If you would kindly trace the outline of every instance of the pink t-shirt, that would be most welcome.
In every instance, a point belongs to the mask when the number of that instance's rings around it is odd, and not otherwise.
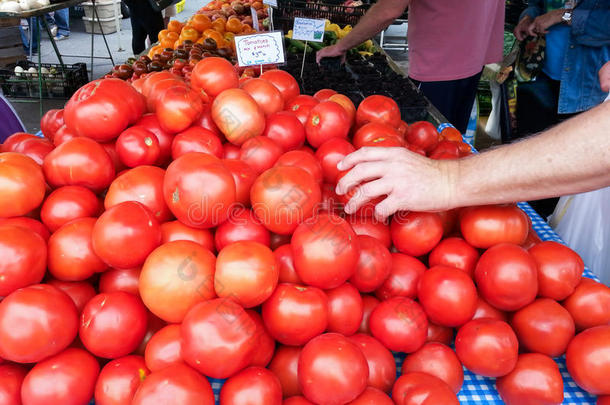
[[[467,78],[480,72],[485,64],[502,61],[505,8],[505,0],[412,0],[409,10],[408,39],[409,47],[409,76],[420,81],[443,81]]]

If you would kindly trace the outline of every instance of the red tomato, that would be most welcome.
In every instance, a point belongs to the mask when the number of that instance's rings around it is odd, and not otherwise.
[[[513,370],[517,361],[518,353],[518,340],[511,327],[507,323],[494,319],[484,318],[470,321],[461,327],[458,331],[455,342],[455,350],[459,359],[466,368],[477,374],[488,377],[501,377]]]
[[[434,125],[426,121],[419,121],[410,125],[407,129],[405,139],[409,144],[428,152],[432,152],[439,142],[439,135]]]
[[[185,361],[201,373],[212,378],[225,378],[229,377],[247,366],[256,347],[257,339],[255,339],[256,324],[243,308],[230,299],[219,298],[198,303],[189,310],[182,323],[181,330],[182,354]]]
[[[337,164],[347,155],[355,151],[354,147],[351,143],[344,139],[338,138],[333,138],[328,140],[318,147],[315,155],[318,159],[322,167],[324,181],[332,184],[336,184],[340,172],[337,168]]]
[[[437,212],[441,218],[443,225],[444,232],[443,233],[445,237],[450,236],[454,234],[455,229],[458,219],[459,212],[459,208],[455,209]]]
[[[359,149],[369,142],[379,142],[380,139],[390,138],[394,138],[398,140],[398,146],[402,146],[402,140],[399,134],[393,126],[380,122],[370,122],[365,124],[358,129],[354,135],[353,142],[354,146]]]
[[[519,208],[513,205],[495,205],[491,206],[485,206],[473,207],[462,210],[460,221],[461,232],[467,242],[474,247],[486,249],[500,243],[511,243],[519,245],[523,244],[527,237],[529,226],[527,215]]]
[[[322,89],[318,91],[312,96],[318,101],[321,102],[327,101],[329,98],[338,93],[334,90],[330,89]]]
[[[250,193],[253,211],[268,230],[280,234],[291,234],[303,222],[308,219],[314,214],[314,210],[321,201],[321,193],[319,185],[311,175],[301,168],[280,166],[272,168],[264,172],[257,178],[252,187]]]
[[[221,141],[215,133],[209,130],[197,126],[193,126],[177,134],[173,139],[171,147],[171,155],[174,160],[183,155],[190,152],[196,152],[207,153],[215,156],[221,158],[223,154],[223,149]]]
[[[314,338],[304,346],[299,358],[298,369],[299,384],[305,397],[313,402],[334,405],[345,404],[359,396],[366,388],[369,375],[367,360],[359,347],[341,334],[333,333],[327,333]]]
[[[391,238],[390,229],[388,223],[377,219],[373,217],[365,217],[357,215],[350,215],[345,218],[357,235],[367,235],[375,238],[387,248],[389,249],[392,243]]]
[[[302,281],[299,277],[294,266],[294,261],[293,257],[292,248],[290,244],[286,244],[279,247],[274,250],[274,255],[275,255],[279,270],[279,283],[285,283],[302,284]]]
[[[262,109],[266,116],[276,113],[284,109],[284,99],[278,88],[268,81],[260,78],[252,78],[241,84],[240,88],[248,93],[257,103]]]
[[[69,348],[58,354],[44,359],[34,366],[25,377],[21,390],[21,399],[24,404],[38,405],[57,404],[74,405],[87,404],[93,397],[94,389],[100,368],[96,359],[84,350],[75,348]]]
[[[359,258],[359,246],[353,242],[357,237],[347,222],[334,214],[323,213],[302,223],[294,232],[291,242],[294,258],[294,262],[297,273],[303,282],[309,285],[325,289],[335,288],[347,281],[355,273]],[[319,269],[324,269],[323,273]]]
[[[140,203],[132,201],[125,201],[108,209],[97,219],[92,232],[92,244],[95,254],[111,267],[127,269],[142,265],[146,257],[161,243],[161,230],[159,224],[149,209]]]
[[[343,107],[346,111],[350,121],[350,125],[354,123],[356,115],[356,108],[350,98],[342,94],[332,94],[327,100],[337,103]]]
[[[380,303],[371,313],[369,322],[372,335],[381,341],[390,350],[410,353],[419,349],[425,342],[427,334],[428,321],[424,312],[420,305],[411,299],[403,297],[394,297]]]
[[[429,258],[429,265],[431,266],[442,265],[456,268],[463,271],[472,278],[474,277],[474,270],[479,257],[478,251],[461,238],[457,237],[453,237],[442,240],[430,253]]]
[[[370,315],[380,302],[378,299],[370,295],[365,294],[361,294],[363,303],[363,315],[362,320],[360,326],[358,330],[359,333],[371,334],[370,325],[369,326]]]
[[[41,281],[45,273],[47,265],[47,246],[43,238],[32,230],[21,226],[8,225],[0,226],[0,257],[2,257],[0,264],[0,296],[5,297],[14,291],[18,289]]]
[[[60,280],[67,281],[82,281],[87,279],[96,273],[106,270],[108,266],[95,254],[92,245],[92,234],[94,226],[96,222],[96,218],[80,218],[69,222],[64,225],[51,235],[48,244],[48,269],[52,276]]]
[[[430,321],[442,326],[455,327],[462,325],[471,320],[475,312],[477,304],[477,289],[471,278],[463,272],[451,267],[439,265],[432,267],[421,275],[418,287],[418,299]]]
[[[240,150],[238,150],[238,156],[234,159],[225,158],[222,162],[225,167],[231,172],[236,186],[236,203],[240,204],[243,206],[250,206],[250,190],[258,175],[258,173],[247,163],[239,159]]]
[[[198,126],[213,132],[218,136],[222,138],[222,134],[212,118],[211,108],[211,104],[204,104],[203,110],[199,118],[195,120],[194,125]]]
[[[333,332],[340,333],[346,336],[352,336],[358,329],[362,320],[362,299],[357,289],[349,283],[345,283],[338,287],[324,291],[328,298],[328,321],[327,332]]]
[[[456,395],[460,391],[464,379],[463,374],[462,365],[453,350],[442,343],[433,342],[427,343],[418,350],[407,357],[402,366],[402,373],[419,372],[429,374],[445,382]]]
[[[296,396],[285,399],[282,404],[285,405],[314,405],[314,404],[303,397],[301,396]]]
[[[65,125],[61,127],[60,127],[56,133],[53,142],[56,147],[69,140],[78,137],[79,135],[71,129]]]
[[[443,233],[442,221],[439,215],[435,213],[419,212],[400,212],[393,216],[390,228],[393,244],[402,253],[412,256],[421,256],[431,251],[441,240]]]
[[[286,110],[293,113],[302,124],[305,125],[310,112],[313,107],[319,103],[316,99],[311,96],[307,95],[299,95],[286,105]]]
[[[239,87],[239,76],[234,66],[224,58],[216,57],[208,57],[198,62],[192,72],[191,79],[191,84],[194,89],[202,92],[212,99],[225,90]]]
[[[314,106],[310,112],[305,127],[307,141],[312,147],[317,148],[329,139],[334,138],[347,138],[350,129],[351,123],[348,115],[344,108],[338,104],[330,101],[325,101]]]
[[[391,253],[391,270],[389,275],[375,293],[378,298],[382,300],[386,300],[393,297],[406,297],[414,299],[417,297],[417,291],[419,280],[426,270],[425,265],[420,261],[410,256],[399,253]]]
[[[41,119],[40,126],[42,132],[44,136],[52,142],[54,138],[56,132],[64,125],[64,121],[63,117],[64,111],[63,109],[50,109],[45,113]]]
[[[596,405],[610,405],[610,395],[608,396],[598,396],[597,399]]]
[[[561,374],[557,365],[550,357],[541,354],[533,353],[520,354],[515,367],[509,374],[497,379],[496,383],[498,392],[506,405],[518,405],[528,403],[534,403],[559,404],[563,402],[564,396],[563,390],[564,386]]]
[[[379,389],[368,386],[357,398],[349,403],[349,405],[393,405],[394,403],[389,396]]]
[[[393,136],[381,136],[372,140],[368,140],[362,143],[362,147],[403,147],[404,143],[401,138]]]
[[[110,157],[114,167],[116,173],[119,173],[128,167],[120,160],[119,155],[116,149],[116,141],[111,141],[109,142],[99,144],[104,148],[104,149]]]
[[[267,116],[265,129],[262,135],[271,139],[285,151],[295,150],[303,146],[305,139],[305,131],[304,124],[301,123],[295,114],[285,111],[280,111]]]
[[[388,249],[379,241],[375,238],[367,235],[360,235],[356,237],[360,252],[358,261],[355,272],[349,280],[360,292],[371,292],[380,287],[391,273],[392,267],[392,258]]]
[[[99,280],[99,293],[108,293],[118,291],[123,291],[139,297],[139,277],[141,270],[140,268],[135,268],[131,269],[111,269],[102,273]]]
[[[460,157],[460,152],[458,144],[459,143],[448,140],[440,140],[430,153],[429,157],[432,159],[456,159]]]
[[[50,233],[46,226],[39,221],[29,217],[13,217],[11,218],[0,218],[0,227],[9,225],[12,226],[16,226],[29,229],[33,231],[43,238],[43,240],[48,241]]]
[[[261,367],[248,367],[230,378],[224,383],[220,392],[220,405],[246,405],[254,403],[273,405],[282,405],[282,390],[279,379],[270,371]]]
[[[581,331],[592,327],[610,324],[610,288],[600,283],[588,278],[583,278],[572,294],[562,303],[574,319],[577,331]]]
[[[235,208],[227,221],[220,225],[215,232],[215,242],[216,250],[220,252],[224,248],[236,242],[245,241],[257,242],[268,247],[270,243],[270,233],[261,223],[250,209]]]
[[[155,135],[159,143],[160,153],[159,157],[155,165],[164,166],[171,160],[171,147],[173,139],[173,135],[163,130],[155,114],[144,114],[136,124],[137,126],[146,128],[149,131]]]
[[[207,379],[188,366],[181,364],[175,364],[161,370],[151,373],[142,383],[137,391],[131,404],[134,405],[149,405],[167,403],[171,403],[209,405],[215,405],[214,393]]]
[[[91,284],[87,282],[67,282],[54,279],[49,279],[46,283],[53,286],[67,294],[72,300],[76,307],[78,314],[80,314],[87,302],[97,294],[95,290]]]
[[[45,180],[43,174],[39,165],[34,162],[31,158],[17,153],[9,152],[5,153],[0,153],[0,216],[5,218],[24,215],[38,207],[43,200],[45,195]]]
[[[201,114],[203,110],[203,101],[195,90],[187,87],[177,86],[173,86],[165,91],[160,98],[156,101],[155,110],[161,128],[170,133],[176,133],[181,132],[190,127]]]
[[[153,165],[158,161],[161,151],[158,140],[154,134],[143,127],[137,126],[133,126],[122,132],[116,141],[116,150],[121,162],[128,167],[134,167],[144,165]]]
[[[538,286],[536,264],[531,255],[521,247],[507,243],[497,245],[487,250],[480,258],[475,269],[475,279],[481,297],[490,304],[498,309],[506,311],[515,311],[534,301],[538,290]]]
[[[474,315],[472,319],[491,318],[506,322],[508,322],[508,318],[506,313],[497,309],[479,297],[477,300],[477,306]]]
[[[150,373],[150,372],[141,356],[131,355],[114,360],[106,364],[100,372],[95,388],[95,403],[101,405],[117,405],[130,404],[137,390],[141,384]]]
[[[301,394],[300,388],[298,384],[298,361],[301,350],[301,347],[289,346],[283,346],[278,346],[272,359],[268,367],[278,378],[282,387],[283,397],[285,398]]]
[[[157,94],[153,91],[158,82],[168,80],[172,80],[176,82],[184,82],[173,74],[166,70],[159,72],[153,72],[147,75],[144,80],[141,87],[141,93],[146,99],[147,103]]]
[[[213,252],[215,248],[214,237],[210,230],[193,228],[187,226],[178,221],[173,221],[161,224],[162,239],[161,244],[169,242],[181,240],[184,241],[191,241],[196,243]]]
[[[92,353],[99,357],[108,358],[116,358],[124,356],[134,351],[138,346],[146,334],[147,316],[146,309],[138,297],[122,291],[98,294],[86,304],[82,312],[79,336],[84,346]]]
[[[254,310],[250,309],[245,311],[256,324],[256,329],[254,333],[254,338],[256,342],[254,344],[257,349],[253,354],[250,361],[249,366],[266,367],[273,357],[275,350],[275,341],[271,336],[265,327],[264,323],[260,314]]]
[[[114,165],[109,155],[100,144],[90,139],[79,137],[67,141],[56,148],[46,156],[42,167],[48,183],[54,188],[67,185],[74,185],[86,187],[94,191],[100,191],[109,186],[115,176]]]
[[[429,322],[428,326],[426,342],[436,342],[441,343],[446,345],[450,345],[453,339],[454,330],[451,328],[437,325]]]
[[[347,338],[359,347],[367,360],[369,373],[367,384],[369,386],[387,393],[390,392],[396,377],[396,363],[392,353],[373,337],[365,334],[356,334]]]
[[[407,123],[406,122],[401,120],[401,121],[397,127],[397,130],[401,136],[401,137],[405,138],[408,128],[409,127]],[[460,136],[461,138],[461,135]]]
[[[215,297],[213,285],[213,277],[216,259],[211,251],[192,241],[179,240],[162,244],[150,254],[143,265],[139,281],[139,289],[143,302],[150,311],[167,322],[178,323],[182,321],[188,310],[197,303]]]
[[[246,91],[239,89],[231,89],[223,92],[214,100],[212,107],[212,118],[221,131],[226,137],[228,141],[238,146],[242,145],[246,141],[251,138],[262,135],[265,127],[265,118],[264,111]]]
[[[535,352],[547,355],[551,357],[557,357],[562,355],[565,351],[568,344],[574,336],[575,332],[574,322],[568,311],[555,301],[547,298],[541,298],[513,313],[511,324],[518,338],[522,348],[530,352]]]
[[[189,153],[173,161],[167,168],[163,188],[164,198],[172,213],[185,225],[198,228],[211,228],[225,221],[228,217],[231,209],[236,200],[236,187],[231,172],[221,164],[220,160],[210,155],[201,153]]]
[[[21,404],[21,389],[22,383],[27,373],[26,369],[20,366],[12,364],[2,364],[0,367],[0,402],[7,405],[17,405]]]
[[[275,163],[275,166],[292,166],[301,168],[311,174],[318,183],[322,183],[322,168],[318,160],[311,154],[301,150],[294,150],[287,152],[280,156]]]
[[[321,186],[322,194],[322,200],[317,211],[319,213],[325,212],[330,213],[341,216],[344,214],[344,207],[335,191],[335,186],[324,182]],[[346,219],[350,219],[347,216]]]
[[[18,132],[8,137],[0,147],[0,152],[15,152],[23,154],[33,159],[37,164],[42,165],[45,156],[54,149],[54,145],[49,140],[25,133],[20,133]]]
[[[300,92],[299,85],[295,78],[288,73],[284,71],[280,70],[270,70],[263,73],[259,78],[264,79],[270,82],[279,90],[282,95],[285,102],[290,103],[295,97],[299,96]]]
[[[582,274],[584,270],[584,263],[578,254],[568,247],[556,242],[550,241],[546,241],[531,247],[528,251],[537,263],[539,288],[538,295],[542,297],[550,298],[559,301],[564,299],[571,295],[582,279]]]
[[[144,358],[146,366],[150,371],[154,372],[175,364],[185,364],[181,352],[181,332],[180,325],[176,324],[172,324],[166,326],[154,333],[146,346]]]
[[[455,394],[447,384],[438,378],[429,374],[418,372],[409,372],[401,376],[395,383],[392,393],[392,397],[397,405],[430,405],[434,404],[453,405],[459,405],[459,402]]]
[[[359,127],[369,122],[380,122],[397,128],[401,121],[401,115],[400,110],[396,102],[392,99],[388,97],[379,95],[373,95],[365,98],[359,105],[356,114],[356,124]]]
[[[606,355],[610,350],[610,325],[604,325],[591,328],[580,333],[574,337],[568,346],[566,354],[566,362],[568,371],[578,385],[583,389],[593,395],[610,395],[610,381],[607,376],[610,375],[610,358]]]
[[[74,219],[86,217],[96,217],[100,211],[100,202],[95,194],[87,188],[79,186],[64,186],[53,191],[45,200],[41,208],[40,216],[42,221],[51,232],[54,232],[66,223]]]
[[[263,136],[251,138],[242,144],[240,154],[240,159],[246,163],[259,174],[272,167],[278,159],[283,154],[283,149],[271,139]]]

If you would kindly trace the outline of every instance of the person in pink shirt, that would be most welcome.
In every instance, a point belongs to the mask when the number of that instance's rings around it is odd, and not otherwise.
[[[476,90],[484,65],[502,60],[505,0],[378,0],[350,33],[335,45],[323,49],[317,53],[317,62],[326,57],[343,57],[347,51],[384,30],[409,7],[409,24],[408,31],[409,53],[409,77],[416,82],[429,100],[460,132],[465,133],[476,94]]]

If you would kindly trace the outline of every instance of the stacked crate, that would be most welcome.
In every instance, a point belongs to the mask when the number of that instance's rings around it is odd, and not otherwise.
[[[104,34],[109,34],[117,32],[117,17],[119,26],[122,18],[121,11],[120,0],[100,0],[95,2],[95,8],[97,12],[97,18],[95,18],[94,10],[94,6],[92,2],[86,2],[82,3],[85,15],[83,16],[86,32],[90,34],[92,30],[96,34],[101,34],[100,23]]]
[[[19,29],[20,19],[18,18],[0,18],[0,67],[21,61],[26,59],[26,57]]]

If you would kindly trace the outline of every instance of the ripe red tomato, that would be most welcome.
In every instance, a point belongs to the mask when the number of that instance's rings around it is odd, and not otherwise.
[[[330,101],[326,101],[318,104],[312,108],[305,124],[305,128],[307,140],[310,145],[315,148],[320,147],[323,143],[332,138],[347,138],[350,129],[351,123],[348,115],[344,108],[338,104]]]
[[[491,305],[501,310],[508,311],[515,311],[534,301],[538,290],[536,263],[528,252],[516,245],[505,243],[489,248],[481,257],[475,268],[475,279],[481,297]]]
[[[103,405],[119,405],[131,403],[132,400],[137,390],[141,384],[150,373],[142,357],[135,355],[131,355],[125,357],[119,358],[108,363],[104,366],[99,375],[95,388],[95,392],[94,396],[96,404]]]
[[[52,234],[48,242],[48,269],[52,276],[60,280],[67,281],[82,281],[87,279],[96,273],[104,271],[108,267],[95,253],[92,246],[92,235],[94,226],[96,222],[96,218],[80,218],[71,221],[61,227]]]
[[[100,277],[99,282],[99,293],[107,293],[117,291],[123,291],[139,297],[139,277],[141,270],[138,266],[138,268],[128,269],[111,269],[103,272]]]
[[[198,93],[191,88],[179,86],[172,86],[165,91],[157,100],[155,106],[155,112],[161,128],[170,133],[176,133],[181,132],[190,127],[201,114],[203,110],[203,102]]]
[[[410,256],[399,253],[391,253],[391,270],[389,275],[375,293],[379,299],[384,300],[395,297],[405,297],[413,299],[417,298],[418,284],[420,279],[426,270],[426,266],[419,260]]]
[[[308,400],[301,396],[292,396],[294,397],[287,398],[283,401],[282,405],[314,405],[314,403]]]
[[[338,93],[334,90],[330,89],[321,89],[314,94],[313,97],[320,102],[326,101],[333,95],[337,94]]]
[[[359,127],[369,122],[380,122],[391,126],[397,128],[401,121],[401,115],[400,110],[396,102],[392,99],[388,97],[379,95],[371,95],[373,96],[366,97],[358,106],[356,114],[356,124]]]
[[[95,191],[99,191],[108,187],[114,178],[115,172],[113,163],[109,155],[100,144],[90,139],[79,137],[64,142],[47,155],[42,166],[45,177],[50,186],[54,188],[67,185],[83,186]]]
[[[349,405],[394,405],[394,403],[387,394],[380,390],[379,389],[368,386],[357,398],[349,403]]]
[[[352,285],[344,282],[341,286],[331,289],[325,291],[328,298],[328,321],[327,332],[333,332],[340,333],[346,336],[352,336],[358,329],[362,320],[362,299],[357,289]]]
[[[189,227],[178,221],[172,221],[170,222],[166,222],[161,225],[162,238],[161,245],[169,242],[181,240],[184,241],[191,241],[196,243],[213,252],[215,248],[214,237],[211,231],[206,229],[200,229]]]
[[[47,246],[43,238],[32,230],[21,226],[7,225],[2,225],[0,228],[0,257],[2,257],[0,264],[0,296],[5,297],[17,289],[40,282],[44,276],[47,265]]]
[[[240,88],[248,93],[257,103],[262,109],[266,116],[276,113],[284,109],[284,100],[282,95],[278,88],[276,87],[270,82],[266,80],[258,78],[254,78],[248,80],[240,85]]]
[[[161,242],[161,230],[158,222],[149,209],[139,202],[131,201],[125,201],[108,209],[97,219],[92,232],[92,244],[95,254],[107,264],[112,267],[125,269],[140,266],[146,258]]]
[[[450,345],[453,339],[454,332],[453,328],[446,327],[434,324],[429,321],[426,342],[436,342],[441,343],[446,345]]]
[[[0,400],[3,404],[10,405],[14,405],[21,404],[21,389],[22,383],[27,373],[26,369],[20,366],[13,364],[2,364],[0,367]]]
[[[37,164],[42,165],[45,156],[54,149],[54,145],[49,140],[30,134],[17,132],[5,139],[4,143],[0,144],[0,152],[15,152],[23,154],[33,159]]]
[[[456,142],[448,140],[440,140],[430,153],[429,156],[432,159],[457,159],[460,157],[460,153],[459,144]]]
[[[72,300],[76,307],[78,315],[80,314],[87,302],[97,294],[92,285],[88,282],[67,282],[54,279],[49,279],[46,283],[53,286],[67,294]]]
[[[474,270],[479,257],[478,251],[461,238],[457,237],[452,237],[443,240],[430,252],[429,259],[429,265],[431,266],[442,265],[456,268],[464,272],[472,278],[474,277]]]
[[[388,249],[379,241],[375,238],[367,235],[358,235],[356,238],[360,252],[358,262],[354,273],[349,280],[360,292],[372,292],[381,286],[391,273],[392,265],[392,258]]]
[[[301,168],[281,166],[272,168],[264,172],[257,178],[252,187],[250,193],[252,208],[255,214],[270,231],[280,234],[291,234],[303,222],[308,219],[314,214],[314,210],[321,201],[321,193],[319,185],[311,175]]]
[[[198,126],[211,131],[221,138],[223,137],[221,132],[215,123],[212,118],[211,109],[211,104],[204,104],[203,110],[200,116],[194,123],[194,125]]]
[[[271,336],[279,342],[286,345],[301,345],[306,343],[311,339],[325,331],[328,324],[328,298],[323,291],[315,287],[308,287],[291,284],[279,284],[269,299],[262,304],[262,315],[264,323]]]
[[[591,328],[584,331],[575,336],[568,346],[566,353],[566,362],[569,373],[580,387],[591,394],[596,395],[610,395],[610,380],[607,378],[610,373],[610,358],[606,355],[610,350],[610,325],[604,325]]]
[[[389,249],[392,244],[389,225],[387,222],[379,220],[373,217],[369,217],[356,215],[350,215],[345,218],[357,235],[367,235],[375,238],[387,248]]]
[[[286,398],[302,394],[298,382],[298,360],[302,348],[295,346],[287,346],[279,345],[276,349],[273,357],[268,367],[279,379],[282,389],[283,397]]]
[[[459,402],[455,394],[445,382],[434,376],[429,374],[418,372],[410,372],[403,375],[396,381],[392,393],[392,397],[397,405],[425,405],[430,404],[459,405]]]
[[[155,165],[164,166],[171,160],[171,147],[173,139],[173,135],[163,130],[155,114],[145,114],[137,121],[136,126],[143,127],[155,135],[159,143],[160,153],[159,157]]]
[[[370,325],[369,326],[370,315],[380,302],[377,298],[367,294],[361,294],[363,303],[363,315],[362,320],[360,326],[358,330],[359,333],[371,334]]]
[[[265,129],[262,135],[267,137],[274,141],[285,151],[295,150],[303,146],[306,137],[305,132],[304,124],[298,119],[296,115],[291,112],[285,111],[280,111],[267,116]]]
[[[584,270],[584,263],[578,254],[568,247],[556,242],[550,241],[544,241],[532,247],[528,251],[537,263],[539,288],[538,295],[542,297],[550,298],[559,301],[563,300],[572,294],[582,279],[582,274]]]
[[[462,364],[471,371],[477,374],[488,377],[501,377],[513,370],[517,361],[518,353],[518,341],[513,329],[506,323],[495,319],[483,318],[470,321],[461,327],[458,331],[455,342],[455,351]]]
[[[256,403],[274,405],[282,405],[282,390],[279,379],[270,371],[261,367],[248,367],[231,377],[224,383],[220,392],[220,405],[246,405]]]
[[[361,394],[366,387],[369,374],[367,360],[358,346],[342,335],[335,333],[327,333],[314,338],[304,346],[299,358],[298,371],[298,380],[304,396],[315,403],[322,403],[332,405],[344,404],[353,400]]]
[[[378,340],[371,336],[359,333],[347,338],[359,347],[367,360],[369,373],[367,384],[369,386],[387,393],[390,392],[396,377],[396,363],[392,353],[386,348]]]
[[[281,70],[270,70],[263,73],[259,78],[269,81],[279,90],[282,95],[285,102],[290,103],[295,97],[299,96],[300,92],[299,86],[297,81],[293,76],[286,72]]]
[[[45,242],[50,238],[50,233],[46,226],[39,221],[29,217],[13,217],[11,218],[0,218],[0,227],[8,225],[11,226],[16,226],[26,228],[33,231],[43,238]]]
[[[37,208],[44,199],[45,191],[45,180],[40,166],[34,162],[31,158],[17,153],[9,152],[0,154],[0,216],[5,218],[24,215]]]
[[[142,383],[136,393],[131,404],[134,405],[150,405],[171,402],[186,404],[215,405],[214,393],[207,379],[188,366],[181,364],[175,364],[158,371],[151,373]]]
[[[63,109],[50,109],[45,113],[41,119],[40,126],[42,132],[44,136],[52,142],[58,129],[64,125],[64,121],[63,117],[64,111]]]
[[[153,334],[146,346],[144,358],[146,366],[150,371],[154,372],[162,369],[174,364],[185,364],[181,352],[181,336],[179,324],[169,324]]]
[[[47,197],[42,205],[40,215],[42,221],[51,232],[54,232],[66,223],[74,219],[86,217],[96,217],[100,211],[100,202],[95,194],[87,188],[79,186],[64,186],[55,190]]]
[[[236,242],[245,241],[257,242],[268,247],[270,243],[270,233],[262,224],[250,209],[235,208],[227,221],[226,221],[217,228],[215,234],[215,244],[216,250],[220,252],[224,248]]]
[[[286,111],[293,113],[302,124],[305,125],[310,112],[313,107],[320,102],[313,97],[308,95],[299,95],[290,102],[286,104]]]
[[[199,302],[215,297],[213,285],[213,277],[216,259],[209,250],[194,242],[182,240],[178,240],[161,245],[150,254],[143,265],[139,281],[139,289],[143,302],[150,311],[167,322],[176,323],[181,322],[189,309]]]
[[[564,387],[562,377],[558,367],[552,358],[542,354],[534,353],[526,353],[519,355],[515,368],[508,374],[497,379],[496,383],[498,392],[506,405],[518,405],[531,402],[553,404],[559,404],[563,402],[564,398]]]
[[[191,77],[191,86],[211,98],[214,98],[225,90],[239,87],[239,76],[234,66],[224,58],[216,57],[207,57],[198,62],[193,69]]]
[[[291,242],[294,258],[294,262],[297,273],[303,282],[309,285],[325,289],[335,288],[347,281],[355,272],[359,257],[359,246],[353,242],[357,237],[347,222],[334,214],[323,213],[302,223],[294,232]],[[319,271],[324,268],[324,272]]]
[[[396,139],[398,142],[398,146],[402,146],[402,140],[399,134],[393,126],[380,122],[370,122],[365,124],[358,129],[354,135],[353,142],[354,146],[359,149],[369,143],[373,142],[377,143],[381,140],[389,138]]]
[[[294,150],[287,152],[280,156],[275,163],[275,166],[292,166],[301,168],[311,174],[318,183],[322,183],[322,168],[319,162],[315,157],[315,156],[307,152],[300,150]]]
[[[512,317],[511,324],[517,336],[522,347],[530,352],[535,352],[547,355],[551,357],[557,357],[562,355],[565,351],[569,343],[574,336],[575,330],[574,322],[568,311],[555,301],[547,298],[538,299],[514,313]]]
[[[409,144],[428,152],[432,152],[439,142],[439,135],[434,125],[426,121],[419,121],[410,125],[407,129],[405,139]]]
[[[395,247],[402,253],[412,256],[421,256],[429,252],[438,244],[442,237],[443,233],[443,228],[441,219],[439,215],[435,213],[419,212],[400,212],[393,216],[390,227],[392,239]]]
[[[409,298],[401,297],[394,297],[380,303],[372,312],[370,316],[369,322],[372,335],[381,341],[390,350],[410,353],[419,349],[425,342],[427,334],[428,321],[421,305]]]
[[[230,171],[222,165],[220,160],[211,155],[200,153],[189,153],[173,161],[167,168],[163,186],[164,197],[167,205],[179,221],[188,226],[199,228],[210,228],[218,225],[226,220],[236,200],[236,191],[235,182]]]
[[[491,318],[506,322],[508,322],[508,318],[506,313],[497,309],[479,297],[478,297],[477,301],[477,305],[473,319],[487,318]]]
[[[247,309],[246,312],[255,323],[256,324],[256,328],[254,332],[254,338],[255,342],[253,344],[257,347],[250,360],[249,366],[266,367],[269,363],[274,354],[275,348],[275,341],[271,336],[265,327],[262,317],[258,312],[252,309]]]
[[[256,324],[243,308],[230,299],[219,298],[198,303],[189,310],[182,323],[181,330],[182,354],[185,362],[204,375],[214,378],[227,378],[246,367],[249,363],[257,342],[255,338]]]
[[[279,283],[285,283],[302,284],[302,281],[299,277],[294,266],[294,261],[293,257],[292,248],[290,244],[286,244],[279,247],[275,249],[274,254],[275,255],[279,270]]]
[[[223,164],[231,173],[235,182],[236,188],[236,203],[245,207],[250,206],[250,190],[258,175],[258,173],[247,163],[239,159],[240,150],[238,150],[238,156],[234,159],[225,158],[222,162]]]
[[[215,156],[221,159],[224,152],[220,138],[213,132],[198,126],[191,126],[191,127],[177,134],[173,139],[171,146],[171,155],[174,160],[183,155],[190,152],[196,152],[207,153]]]
[[[57,404],[76,405],[88,403],[93,397],[95,384],[100,370],[97,360],[90,354],[84,350],[75,348],[69,348],[59,354],[46,358],[34,366],[25,377],[21,389],[21,399],[24,404],[40,405],[51,404]]]
[[[592,327],[610,324],[610,288],[600,283],[588,278],[582,278],[582,280],[571,295],[562,303],[574,319],[577,331],[581,331]]]
[[[258,174],[259,174],[272,167],[278,159],[283,154],[283,149],[271,139],[263,136],[257,136],[259,137],[250,138],[242,144],[240,154],[240,159],[248,164]]]
[[[228,141],[238,146],[242,145],[245,141],[251,138],[262,135],[265,127],[265,118],[264,111],[246,91],[239,89],[232,89],[222,92],[214,101],[212,107],[212,117],[214,121]]]
[[[356,112],[356,108],[350,98],[342,94],[332,94],[328,99],[328,100],[339,104],[345,109],[348,114],[349,119],[351,124],[355,123]]]
[[[418,299],[430,321],[441,326],[456,327],[462,325],[471,320],[475,312],[477,304],[477,289],[471,278],[463,272],[451,267],[439,265],[432,267],[421,275],[418,287]]]
[[[321,163],[323,173],[324,181],[332,184],[336,184],[340,172],[337,168],[337,164],[347,155],[355,151],[354,146],[346,140],[341,138],[331,138],[318,147],[315,155]]]
[[[79,135],[71,129],[65,125],[61,127],[60,127],[56,133],[55,134],[53,142],[56,147],[69,140],[78,137]]]
[[[427,343],[418,350],[407,357],[402,366],[402,373],[419,372],[428,374],[438,378],[446,383],[456,395],[460,390],[464,381],[462,366],[454,351],[449,347],[441,343],[432,342]]]
[[[127,129],[121,133],[116,141],[116,151],[121,162],[128,167],[134,167],[144,165],[153,165],[158,161],[161,151],[158,140],[155,135],[144,127],[134,126]]]
[[[518,245],[522,245],[526,240],[529,228],[528,216],[519,208],[513,205],[492,205],[467,208],[461,211],[460,224],[462,234],[464,238],[468,243],[476,248],[481,248],[486,249],[500,243],[512,243]]]

